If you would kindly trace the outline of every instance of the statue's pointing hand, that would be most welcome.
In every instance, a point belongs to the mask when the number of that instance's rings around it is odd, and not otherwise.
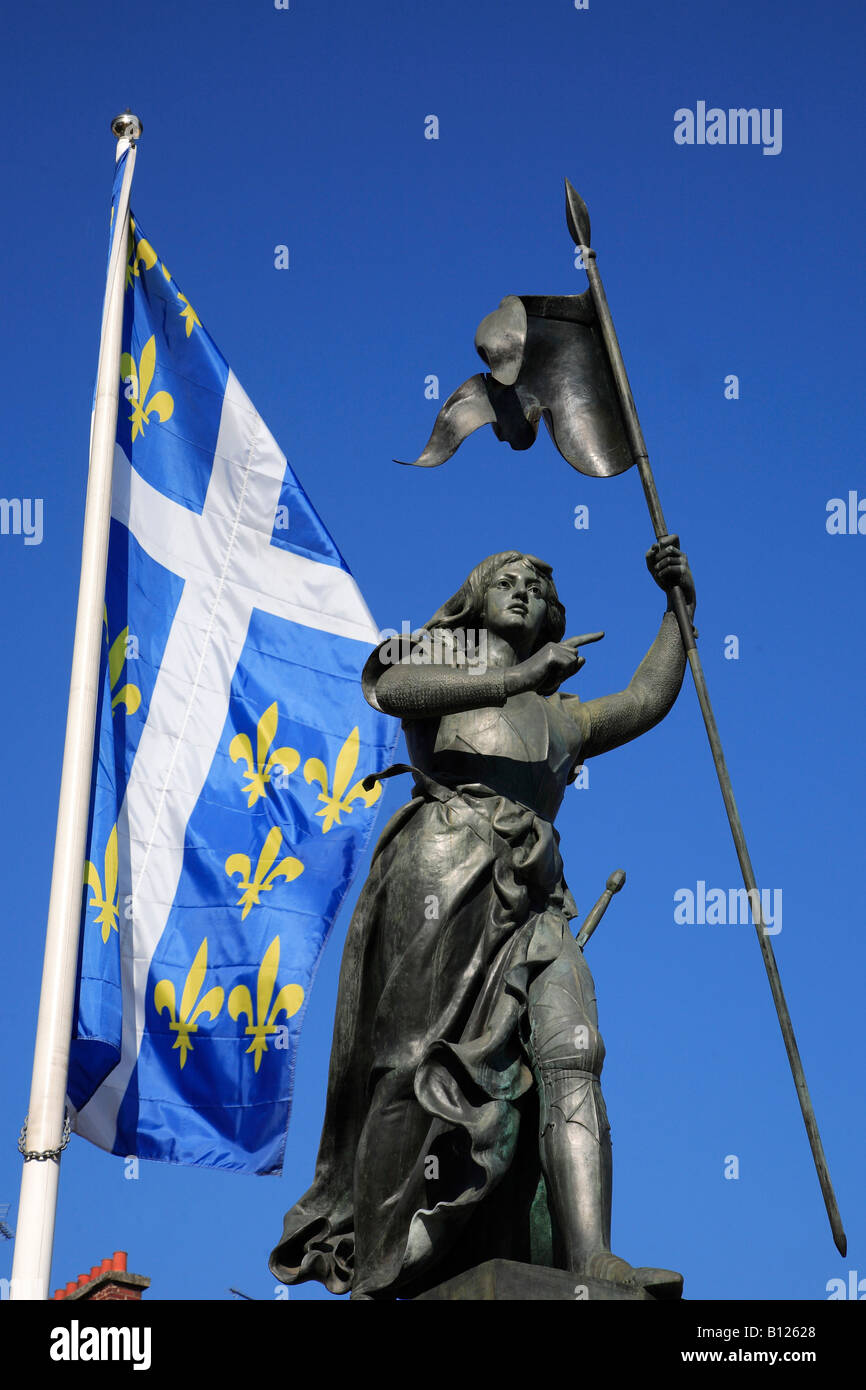
[[[505,688],[508,695],[531,691],[535,691],[543,696],[553,695],[563,682],[578,672],[585,663],[585,658],[579,654],[579,647],[600,640],[604,635],[603,631],[562,640],[562,642],[548,642],[531,656],[505,673]]]
[[[647,566],[655,581],[668,595],[673,588],[679,586],[682,590],[689,608],[694,609],[696,599],[694,582],[686,557],[679,548],[679,536],[669,535],[663,537],[646,552]]]

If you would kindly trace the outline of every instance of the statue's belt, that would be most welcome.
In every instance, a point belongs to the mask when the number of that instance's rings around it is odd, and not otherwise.
[[[559,837],[551,821],[530,806],[481,783],[463,784],[459,787],[450,787],[437,781],[412,764],[397,763],[378,773],[369,775],[363,782],[365,789],[371,789],[375,782],[406,773],[412,773],[419,794],[449,805],[482,840],[497,852],[513,856],[515,845],[495,829],[488,818],[479,814],[467,801],[464,794],[501,799],[525,811],[539,827],[546,827],[542,834],[548,833],[552,836],[558,860],[558,847]],[[559,871],[561,877],[562,866],[560,861]]]
[[[375,783],[399,775],[409,773],[413,775],[418,790],[442,802],[450,801],[461,797],[464,792],[479,796],[497,797],[510,802],[524,810],[539,820],[552,826],[552,822],[536,808],[528,805],[512,795],[499,791],[482,783],[462,783],[454,788],[439,782],[412,764],[396,763],[380,772],[367,775],[363,780],[362,784],[365,790],[371,790]]]

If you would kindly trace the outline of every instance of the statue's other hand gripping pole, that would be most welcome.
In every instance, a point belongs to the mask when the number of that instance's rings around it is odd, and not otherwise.
[[[847,1253],[847,1242],[778,969],[761,906],[761,897],[756,881],[698,651],[683,591],[676,586],[669,595],[690,665],[743,878],[749,897],[753,918],[828,1216],[836,1247],[843,1256]],[[657,541],[668,533],[631,390],[595,256],[590,244],[590,223],[585,203],[566,179],[566,209],[569,231],[582,254],[599,325],[613,374],[631,452],[638,469]]]

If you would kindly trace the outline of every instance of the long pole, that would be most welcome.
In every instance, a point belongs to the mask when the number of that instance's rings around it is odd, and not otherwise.
[[[63,1146],[67,1080],[76,984],[83,878],[102,641],[104,593],[111,508],[111,486],[116,431],[130,189],[141,122],[129,113],[113,121],[118,160],[128,152],[115,214],[103,311],[87,486],[79,590],[45,950],[29,1108],[24,1134],[24,1157],[10,1295],[17,1300],[45,1300],[48,1295],[59,1178],[60,1152]]]
[[[670,594],[691,669],[744,882],[749,896],[753,919],[829,1220],[836,1247],[843,1256],[847,1253],[847,1242],[775,957],[761,907],[761,901],[720,738],[683,591],[675,587]],[[589,217],[584,202],[566,179],[566,202],[569,230],[581,250],[600,327],[615,380],[631,452],[637,465],[657,541],[668,534],[646,447],[594,251],[590,247]]]

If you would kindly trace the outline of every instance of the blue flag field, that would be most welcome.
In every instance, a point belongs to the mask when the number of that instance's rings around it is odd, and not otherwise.
[[[366,706],[359,673],[379,633],[344,560],[271,435],[157,252],[133,217],[129,236],[100,699],[83,902],[78,998],[68,1085],[76,1132],[115,1154],[264,1174],[280,1171],[290,1107],[297,1040],[321,950],[373,829],[381,785],[365,791],[361,779],[387,764],[396,738],[396,723]]]

